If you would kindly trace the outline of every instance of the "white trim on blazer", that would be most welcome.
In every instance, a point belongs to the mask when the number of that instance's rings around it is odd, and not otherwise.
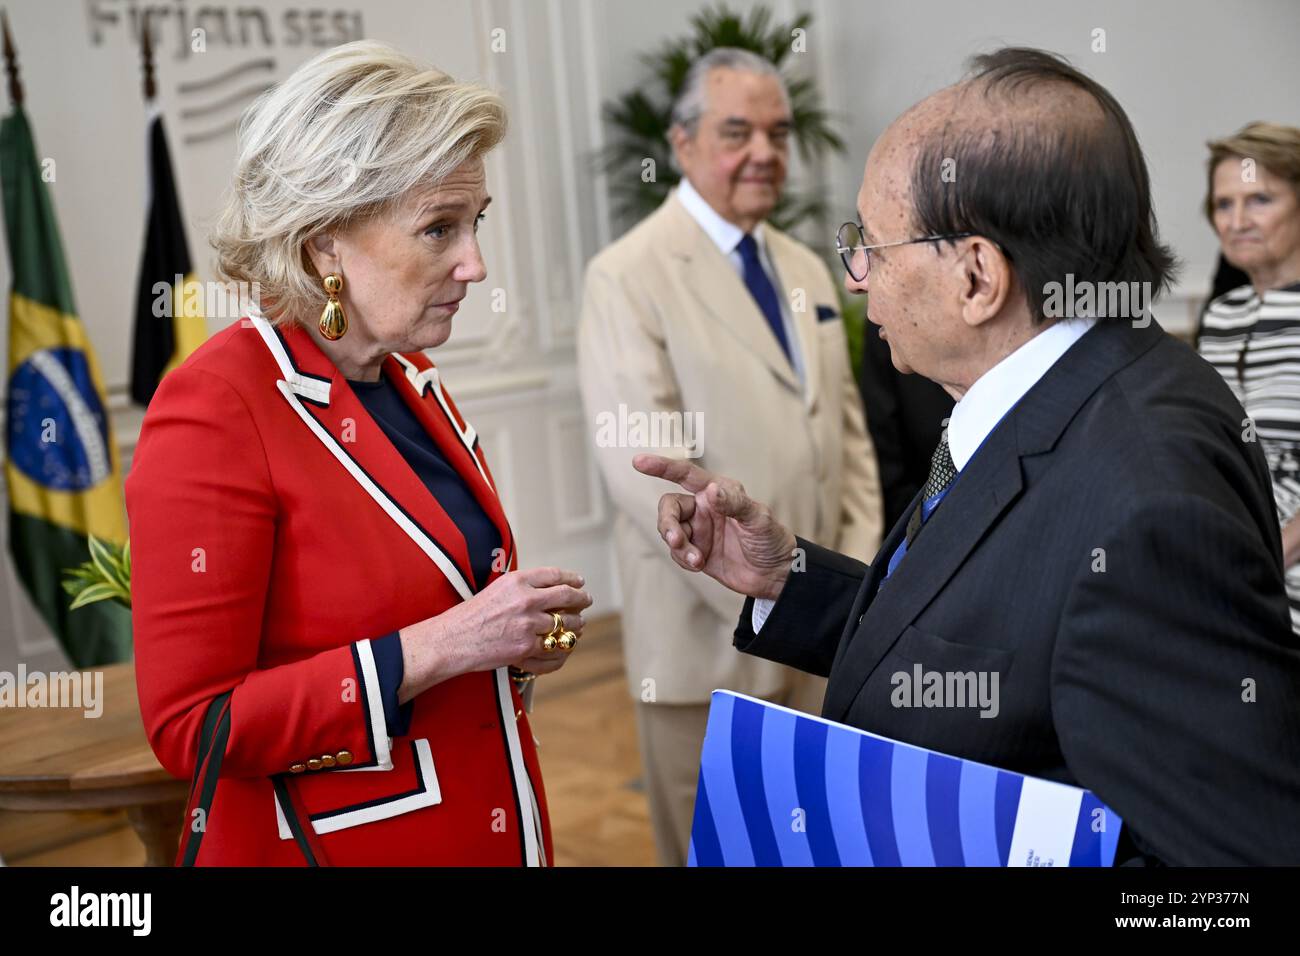
[[[278,390],[311,431],[362,488],[438,567],[464,601],[474,594],[449,557],[346,452],[301,402],[300,396],[325,407],[329,404],[330,381],[299,372],[278,333],[260,313],[250,308],[250,320],[274,358],[284,378],[276,382]],[[527,866],[545,865],[536,797],[523,757],[506,666],[495,669],[498,708],[513,776],[516,804],[524,838],[524,859]],[[401,797],[365,810],[351,811],[328,819],[323,830],[314,818],[311,824],[318,834],[385,818],[441,802],[427,739],[413,740],[427,787],[423,793]],[[471,425],[461,432],[442,391],[435,366],[421,372],[401,355],[394,355],[407,371],[407,377],[420,395],[430,385],[454,430],[466,447],[489,488],[493,488],[473,448],[478,439]],[[384,758],[392,769],[385,723],[381,721],[382,729],[374,732],[376,758],[383,742]],[[382,719],[382,702],[378,700],[377,677],[374,683],[375,691],[370,694],[371,680],[366,676],[373,729],[375,705],[379,706]],[[282,840],[288,829],[277,796],[276,807]],[[426,753],[428,757],[427,773],[422,762]]]

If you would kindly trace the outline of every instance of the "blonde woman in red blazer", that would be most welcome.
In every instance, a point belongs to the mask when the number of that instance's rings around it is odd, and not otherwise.
[[[504,135],[505,113],[496,94],[419,67],[383,44],[358,41],[320,55],[255,103],[242,123],[234,187],[213,238],[224,275],[257,290],[244,318],[218,334],[164,379],[148,411],[126,488],[134,565],[133,594],[137,682],[145,727],[159,761],[177,777],[197,777],[181,861],[206,865],[545,865],[554,855],[540,770],[520,687],[562,665],[591,602],[577,573],[553,568],[517,569],[514,540],[475,430],[462,418],[423,350],[445,343],[467,286],[486,277],[475,234],[488,201],[482,158]],[[399,438],[361,397],[369,389],[390,389],[389,412],[409,425]]]

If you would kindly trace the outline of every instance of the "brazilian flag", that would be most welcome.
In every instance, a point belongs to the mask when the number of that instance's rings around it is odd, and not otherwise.
[[[26,114],[18,107],[0,123],[0,180],[13,283],[9,306],[9,351],[5,429],[5,476],[10,502],[10,547],[18,574],[40,612],[62,644],[74,667],[88,667],[129,659],[131,652],[130,614],[123,608],[106,600],[69,612],[70,598],[60,585],[64,570],[89,560],[88,535],[121,545],[126,539],[126,523],[118,457],[105,405],[105,394],[95,357],[78,318],[57,224]]]
[[[184,361],[207,337],[202,289],[193,272],[161,114],[155,109],[148,122],[149,185],[150,197],[145,239],[137,289],[130,392],[134,401],[147,407],[163,376]]]

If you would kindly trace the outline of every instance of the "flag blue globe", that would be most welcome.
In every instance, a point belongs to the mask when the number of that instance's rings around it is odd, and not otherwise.
[[[88,489],[112,475],[107,418],[93,381],[85,354],[79,348],[57,347],[34,352],[10,375],[6,428],[6,443],[11,463],[28,478],[52,490],[75,492]]]

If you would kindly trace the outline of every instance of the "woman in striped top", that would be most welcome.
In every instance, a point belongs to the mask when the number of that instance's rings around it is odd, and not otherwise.
[[[1248,276],[1249,282],[1212,300],[1203,314],[1197,342],[1200,354],[1219,369],[1250,417],[1242,430],[1257,437],[1269,465],[1279,517],[1293,628],[1300,633],[1300,128],[1253,122],[1231,137],[1210,143],[1209,179],[1206,212],[1220,240],[1225,258]]]

